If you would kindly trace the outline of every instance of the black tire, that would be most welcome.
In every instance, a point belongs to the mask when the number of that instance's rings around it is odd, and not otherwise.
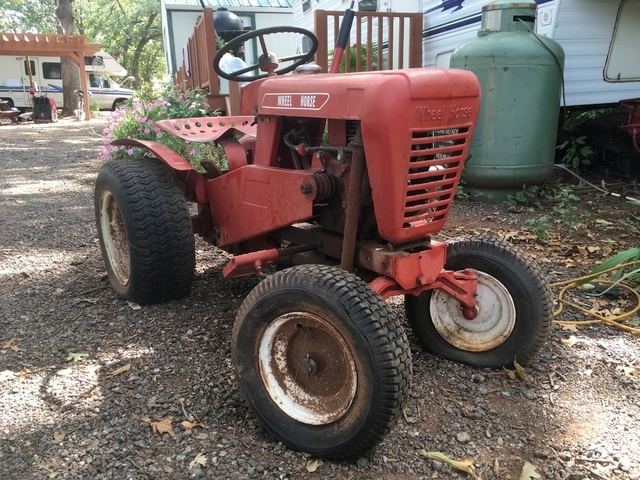
[[[553,316],[551,290],[539,268],[528,260],[520,250],[506,242],[494,238],[481,236],[455,240],[449,243],[445,269],[456,270],[472,268],[477,270],[479,283],[477,300],[478,316],[475,320],[466,320],[462,315],[459,303],[441,290],[426,291],[418,296],[405,295],[405,309],[407,317],[418,339],[427,350],[448,359],[478,367],[498,367],[512,365],[515,359],[522,364],[530,362],[542,346],[550,330]]]
[[[112,109],[110,110],[114,111],[121,105],[125,103],[129,99],[125,98],[119,98],[115,100],[114,101],[112,105]]]
[[[12,98],[0,98],[0,101],[5,101],[7,102],[7,106],[9,109],[10,111],[13,107],[14,109],[14,102]]]
[[[232,353],[241,392],[249,405],[264,426],[274,437],[290,447],[320,457],[343,459],[356,457],[376,445],[393,426],[406,401],[411,377],[411,358],[408,342],[402,328],[389,312],[385,303],[359,278],[334,267],[305,265],[281,271],[263,281],[247,297],[239,310],[233,330]]]
[[[141,304],[151,304],[181,298],[189,294],[195,271],[195,254],[194,237],[190,216],[185,198],[174,176],[167,166],[158,160],[115,159],[104,165],[97,178],[95,189],[95,213],[101,250],[111,285],[118,294],[125,299]]]

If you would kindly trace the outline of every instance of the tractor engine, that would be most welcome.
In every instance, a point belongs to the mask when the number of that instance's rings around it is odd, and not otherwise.
[[[479,106],[479,88],[474,75],[467,72],[436,69],[411,70],[354,74],[344,76],[324,75],[282,77],[264,81],[257,90],[257,138],[255,158],[267,158],[273,167],[314,171],[312,178],[301,186],[301,194],[313,201],[313,215],[325,229],[344,235],[350,187],[359,189],[358,239],[380,239],[396,246],[426,239],[442,227],[456,190]],[[362,179],[353,184],[354,157],[363,157]]]

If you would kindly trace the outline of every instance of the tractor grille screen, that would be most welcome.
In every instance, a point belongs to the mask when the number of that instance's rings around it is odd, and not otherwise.
[[[416,131],[412,132],[411,151],[404,202],[404,219],[403,228],[423,227],[427,224],[432,224],[433,232],[437,231],[445,220],[456,190],[464,162],[463,152],[469,139],[469,126],[443,130],[428,130]]]

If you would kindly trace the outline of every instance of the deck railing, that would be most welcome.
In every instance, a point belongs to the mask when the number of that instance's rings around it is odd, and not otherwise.
[[[184,82],[191,88],[197,87],[205,91],[209,105],[213,109],[218,109],[229,112],[228,96],[220,94],[220,85],[219,78],[213,68],[213,62],[216,52],[215,33],[212,8],[205,8],[202,16],[196,25],[192,34],[183,50],[183,63],[174,76],[174,81],[178,84]]]
[[[355,12],[354,24],[351,29],[351,36],[344,53],[344,67],[340,70],[345,72],[356,71],[387,70],[403,68],[416,68],[422,66],[422,27],[423,15],[419,13],[375,12]],[[328,71],[329,62],[338,34],[341,20],[344,15],[344,11],[335,11],[315,10],[315,32],[319,41],[316,63],[322,67],[323,71]]]

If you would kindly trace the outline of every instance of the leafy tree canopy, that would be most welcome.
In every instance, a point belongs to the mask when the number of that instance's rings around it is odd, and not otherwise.
[[[166,69],[163,50],[160,9],[160,2],[154,0],[73,0],[76,34],[86,35],[89,42],[101,43],[103,50],[108,52],[136,78],[135,87],[150,83],[153,78],[166,74]],[[9,32],[56,33],[55,0],[3,0],[0,4],[0,31]]]

